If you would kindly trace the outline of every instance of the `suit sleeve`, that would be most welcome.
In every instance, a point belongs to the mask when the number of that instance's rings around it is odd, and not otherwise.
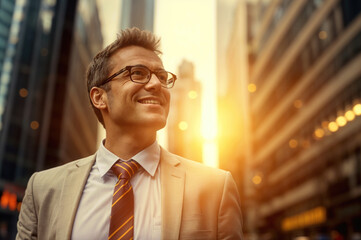
[[[226,174],[225,180],[218,218],[218,239],[243,239],[242,228],[242,217],[240,203],[240,197],[237,188],[236,184],[231,175],[229,171]]]
[[[37,222],[38,222],[37,218],[37,214],[35,208],[33,193],[33,184],[36,173],[34,173],[31,177],[28,183],[23,200],[21,207],[19,218],[17,225],[17,229],[18,233],[17,232],[16,240],[31,239],[37,239]]]

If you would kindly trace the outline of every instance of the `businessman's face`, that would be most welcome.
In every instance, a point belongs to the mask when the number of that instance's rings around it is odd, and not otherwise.
[[[148,127],[155,130],[159,130],[165,126],[169,110],[170,93],[168,89],[162,87],[158,77],[154,74],[152,74],[149,82],[145,84],[135,83],[130,80],[129,72],[125,71],[116,77],[110,83],[110,89],[107,93],[107,104],[108,120],[110,124],[114,124],[123,128],[138,130],[143,127]],[[141,65],[152,71],[164,70],[163,65],[161,60],[154,52],[138,46],[130,46],[117,51],[111,58],[111,70],[109,76],[128,66]]]

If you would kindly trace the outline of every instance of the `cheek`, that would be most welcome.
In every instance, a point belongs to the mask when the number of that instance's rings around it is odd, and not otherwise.
[[[125,82],[122,82],[112,89],[112,93],[111,95],[113,104],[130,105],[133,100],[133,98],[141,88],[141,84],[136,84],[132,82],[128,81],[123,81]]]
[[[171,98],[169,90],[165,89],[164,90],[164,96],[169,106],[170,100],[170,96]]]
[[[167,116],[168,116],[170,105],[170,99],[171,97],[169,92],[167,89],[167,92],[165,94],[165,98],[167,102],[167,107],[166,112]]]
[[[107,103],[109,111],[114,113],[119,112],[122,108],[122,107],[126,106],[123,97],[125,95],[120,92],[114,89],[110,91],[109,92],[107,95]]]

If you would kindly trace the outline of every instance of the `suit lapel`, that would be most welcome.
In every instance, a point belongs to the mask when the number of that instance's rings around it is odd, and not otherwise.
[[[162,239],[179,239],[179,234],[181,222],[183,205],[183,200],[185,177],[185,173],[184,169],[179,166],[180,162],[177,158],[163,149],[161,149],[160,167],[161,175],[162,208]]]
[[[82,195],[83,190],[89,175],[91,169],[95,161],[95,156],[93,155],[78,161],[71,165],[67,170],[66,176],[65,178],[59,205],[57,223],[56,225],[57,227],[56,233],[57,239],[70,239],[73,225],[78,206]]]

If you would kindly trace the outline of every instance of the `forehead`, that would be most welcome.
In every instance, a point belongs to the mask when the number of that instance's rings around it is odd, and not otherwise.
[[[111,56],[110,61],[113,70],[118,70],[125,67],[125,66],[141,64],[146,66],[150,68],[151,69],[156,69],[163,68],[163,64],[162,61],[158,55],[152,51],[138,46],[128,46],[117,51]]]

